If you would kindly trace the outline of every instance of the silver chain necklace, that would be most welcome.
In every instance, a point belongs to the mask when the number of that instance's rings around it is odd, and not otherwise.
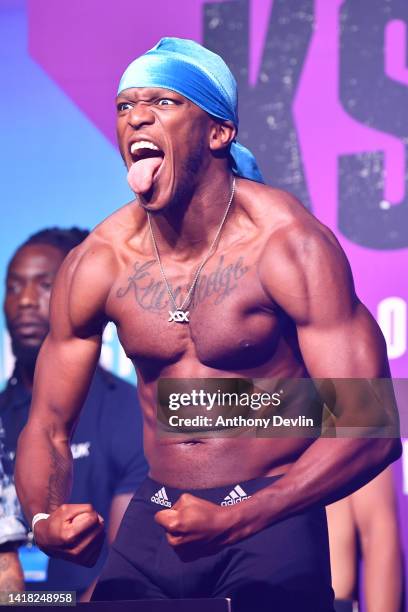
[[[188,306],[191,300],[200,275],[203,268],[214,252],[216,245],[218,239],[225,222],[232,203],[235,192],[236,182],[234,176],[232,184],[231,194],[226,209],[219,227],[212,242],[208,252],[198,267],[194,275],[192,283],[183,302],[178,307],[172,290],[164,271],[152,226],[150,213],[147,211],[148,220],[151,238],[155,255],[170,298],[174,307],[174,311],[169,310],[169,317],[168,322],[188,323],[189,311],[185,310]]]

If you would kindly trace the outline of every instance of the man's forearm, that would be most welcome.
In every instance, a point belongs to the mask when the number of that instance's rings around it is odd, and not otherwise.
[[[389,464],[400,456],[401,445],[398,439],[380,439],[320,438],[313,443],[290,468],[283,477],[255,494],[246,503],[233,507],[238,517],[237,523],[243,526],[243,537],[262,529],[272,523],[304,510],[316,504],[327,505],[353,492],[368,482]]]
[[[72,484],[72,457],[68,438],[61,436],[56,436],[53,431],[34,426],[27,426],[23,431],[19,439],[15,475],[16,488],[24,513],[29,520],[38,512],[51,512],[68,500]]]

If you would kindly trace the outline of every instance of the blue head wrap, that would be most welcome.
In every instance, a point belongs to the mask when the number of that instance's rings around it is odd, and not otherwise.
[[[117,94],[128,88],[137,87],[159,87],[174,91],[184,96],[211,115],[224,120],[230,120],[238,128],[237,84],[230,70],[221,57],[203,47],[194,41],[176,38],[162,38],[156,46],[130,64],[121,78]],[[232,171],[239,176],[263,183],[264,181],[253,154],[246,148],[235,141],[231,145],[230,154]]]

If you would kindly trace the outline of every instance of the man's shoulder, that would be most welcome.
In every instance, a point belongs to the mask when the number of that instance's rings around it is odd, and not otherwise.
[[[312,287],[319,285],[321,289],[333,282],[349,286],[351,282],[351,273],[347,259],[334,233],[315,217],[292,195],[284,191],[264,186],[257,190],[257,214],[264,214],[263,230],[265,234],[264,246],[258,262],[260,279],[264,287],[268,287],[268,293],[277,297],[283,291],[287,296],[295,291],[296,295],[306,297]]]
[[[85,301],[88,294],[90,304],[102,297],[106,298],[119,270],[124,246],[130,238],[130,233],[133,227],[130,218],[132,214],[130,205],[126,205],[107,218],[96,227],[82,243],[70,251],[59,270],[56,286],[60,286],[73,297],[77,294],[81,296],[81,302]]]
[[[336,249],[340,248],[337,240],[331,230],[314,217],[295,196],[286,191],[246,180],[243,186],[243,195],[250,208],[250,213],[265,234],[265,249],[263,255],[267,256],[273,251],[275,258],[279,253],[284,257],[291,256],[314,250],[319,251],[323,248]]]
[[[248,180],[241,180],[239,184],[239,191],[244,206],[255,220],[266,231],[266,235],[278,239],[284,235],[291,236],[295,233],[303,233],[308,236],[323,230],[329,232],[305,207],[295,196],[284,190]]]
[[[141,209],[136,205],[136,201],[132,200],[113,212],[96,226],[90,235],[110,242],[113,248],[117,242],[118,243],[128,240],[135,232],[140,224],[141,214]]]
[[[87,237],[85,241],[71,251],[64,260],[58,272],[52,291],[51,306],[51,320],[58,323],[61,329],[65,329],[63,322],[69,322],[69,329],[88,329],[91,323],[97,323],[98,330],[105,320],[105,304],[114,281],[117,268],[117,262],[114,251],[108,241],[93,233]]]
[[[105,277],[108,272],[110,267],[115,261],[114,250],[108,240],[94,230],[82,243],[70,251],[60,268],[57,279],[62,277],[66,282],[78,284],[84,276],[87,280],[91,279],[87,276],[88,271],[93,271],[98,279],[98,272],[103,269],[105,270]]]
[[[76,272],[86,270],[90,267],[96,271],[100,268],[103,268],[106,274],[112,266],[120,257],[122,249],[135,233],[139,222],[139,217],[138,212],[133,202],[129,202],[106,218],[93,229],[84,241],[70,252],[64,261],[64,267],[66,272]]]

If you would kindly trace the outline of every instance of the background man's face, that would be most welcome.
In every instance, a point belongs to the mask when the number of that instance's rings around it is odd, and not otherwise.
[[[35,361],[42,343],[47,335],[49,328],[49,305],[51,289],[57,272],[64,258],[64,254],[58,249],[49,245],[39,244],[25,246],[18,251],[10,263],[7,273],[6,284],[6,295],[4,305],[7,326],[12,340],[13,351],[17,359],[27,362]]]

